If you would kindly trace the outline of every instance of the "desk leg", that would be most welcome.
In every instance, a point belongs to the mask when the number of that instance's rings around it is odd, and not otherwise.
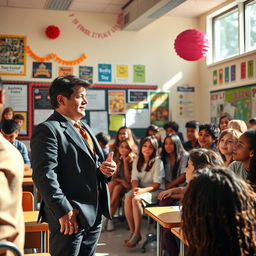
[[[185,248],[184,243],[181,239],[180,242],[180,254],[181,256],[185,256]]]
[[[157,256],[162,256],[162,241],[161,243],[162,239],[162,229],[160,224],[158,222],[157,225]]]
[[[39,233],[41,233],[40,239],[41,237],[41,252],[46,252],[46,233],[47,232],[43,231]]]

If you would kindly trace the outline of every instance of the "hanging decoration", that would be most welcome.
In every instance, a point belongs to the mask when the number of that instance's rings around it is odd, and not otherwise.
[[[84,25],[80,23],[80,21],[76,18],[75,14],[71,14],[68,16],[72,18],[72,22],[76,27],[79,31],[83,32],[84,34],[93,38],[102,39],[110,36],[117,31],[120,27],[122,23],[123,17],[123,13],[120,13],[117,18],[117,20],[116,22],[111,28],[104,32],[96,32],[92,31],[84,26]]]
[[[60,34],[60,30],[57,26],[51,25],[47,27],[45,31],[45,35],[46,34],[48,38],[53,39],[54,39],[58,38]]]
[[[206,56],[209,46],[209,42],[205,34],[201,31],[194,29],[190,29],[182,32],[177,36],[174,43],[174,47],[177,54],[182,58],[189,61],[195,61],[200,59]]]
[[[79,64],[87,58],[87,55],[85,54],[83,54],[78,58],[74,60],[70,61],[65,60],[59,57],[57,54],[53,53],[48,54],[46,57],[41,57],[37,55],[31,50],[30,46],[27,46],[25,49],[26,52],[35,60],[39,62],[43,62],[48,61],[52,59],[53,59],[60,64],[67,65],[75,65]]]

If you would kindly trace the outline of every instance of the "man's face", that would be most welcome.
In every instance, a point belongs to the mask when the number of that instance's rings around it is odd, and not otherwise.
[[[61,109],[61,113],[65,115],[75,121],[77,121],[81,119],[81,118],[85,116],[85,113],[86,105],[88,102],[86,98],[86,93],[87,95],[86,89],[82,86],[78,85],[74,87],[75,91],[71,94],[70,98],[60,95],[58,95],[59,108]]]
[[[188,141],[194,141],[198,139],[198,130],[194,128],[187,128],[186,131]]]
[[[173,134],[177,134],[176,130],[175,132],[171,127],[167,127],[169,128],[166,128],[165,133],[166,131],[166,135]]]
[[[6,139],[10,142],[13,143],[15,139],[16,139],[18,135],[18,131],[12,132],[14,133],[6,134],[2,131],[2,133],[5,139]]]

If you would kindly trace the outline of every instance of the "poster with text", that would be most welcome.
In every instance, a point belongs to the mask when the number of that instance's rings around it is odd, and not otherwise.
[[[151,124],[154,124],[160,127],[164,127],[163,126],[169,119],[169,93],[163,92],[151,92],[150,95],[151,110],[150,111],[150,118]]]
[[[234,64],[235,65],[231,65],[231,81],[235,81],[236,79],[236,65]]]
[[[179,119],[190,119],[194,118],[195,112],[194,108],[195,106],[195,87],[183,86],[178,86],[177,89],[177,97],[178,103],[177,105],[178,109],[176,109],[176,117]]]
[[[108,91],[108,100],[109,110],[109,114],[116,114],[125,113],[125,91],[121,90],[111,91],[112,90]]]
[[[52,63],[50,62],[33,62],[33,78],[52,78]]]
[[[58,66],[58,76],[62,76],[62,77],[70,75],[73,75],[73,67],[71,66]]]
[[[246,62],[242,62],[241,65],[241,77],[240,75],[241,79],[245,79],[246,77]]]
[[[252,102],[252,110],[251,117],[256,117],[256,86],[254,86],[251,88]]]
[[[98,81],[101,82],[111,82],[112,80],[112,68],[111,64],[98,64]]]
[[[219,71],[219,84],[223,84],[223,68],[220,68]]]
[[[16,75],[25,76],[26,74],[26,56],[25,52],[26,42],[26,37],[24,36],[4,35],[0,35],[0,75]]]
[[[119,83],[127,83],[129,81],[128,76],[128,65],[116,65],[116,82]]]
[[[225,71],[225,83],[228,83],[230,78],[229,77],[229,67],[225,67],[224,71],[225,69],[224,73]]]
[[[18,111],[27,112],[28,110],[28,85],[26,84],[21,84],[15,83],[17,84],[4,84],[3,87],[5,91],[5,106],[12,107],[14,111]]]
[[[215,70],[213,72],[213,85],[217,85],[218,81],[218,76],[217,78],[218,72],[219,71]]]
[[[91,66],[79,66],[79,78],[86,80],[91,84],[93,84],[93,67]]]
[[[145,65],[133,65],[133,82],[138,83],[136,82],[140,83],[144,83],[145,81]]]
[[[128,102],[131,103],[148,103],[148,91],[140,90],[129,90],[128,93]]]
[[[87,90],[87,94],[86,96],[88,103],[86,106],[86,110],[105,110],[106,108],[106,100],[105,91],[103,90],[89,90],[91,89]]]
[[[248,63],[248,78],[252,78],[254,74],[254,61],[253,60],[249,60]]]

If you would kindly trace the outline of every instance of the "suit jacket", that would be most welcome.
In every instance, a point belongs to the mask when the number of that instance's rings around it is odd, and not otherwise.
[[[24,163],[21,155],[17,149],[0,134],[0,241],[5,240],[13,242],[17,245],[19,249],[23,252],[24,242],[24,225],[22,205],[22,184],[24,172]]]
[[[95,149],[95,156],[89,151],[84,140],[71,124],[61,115],[55,111],[46,121],[40,124],[34,129],[31,141],[33,179],[42,197],[39,218],[43,221],[49,221],[44,213],[50,212],[52,217],[56,221],[74,208],[79,208],[78,220],[82,226],[89,227],[93,225],[97,215],[97,211],[99,207],[102,212],[106,217],[110,217],[109,208],[109,195],[106,177],[99,171],[99,166],[104,159],[102,151],[95,137],[92,133],[90,128],[82,122],[82,126],[86,128],[90,135],[93,141]]]

